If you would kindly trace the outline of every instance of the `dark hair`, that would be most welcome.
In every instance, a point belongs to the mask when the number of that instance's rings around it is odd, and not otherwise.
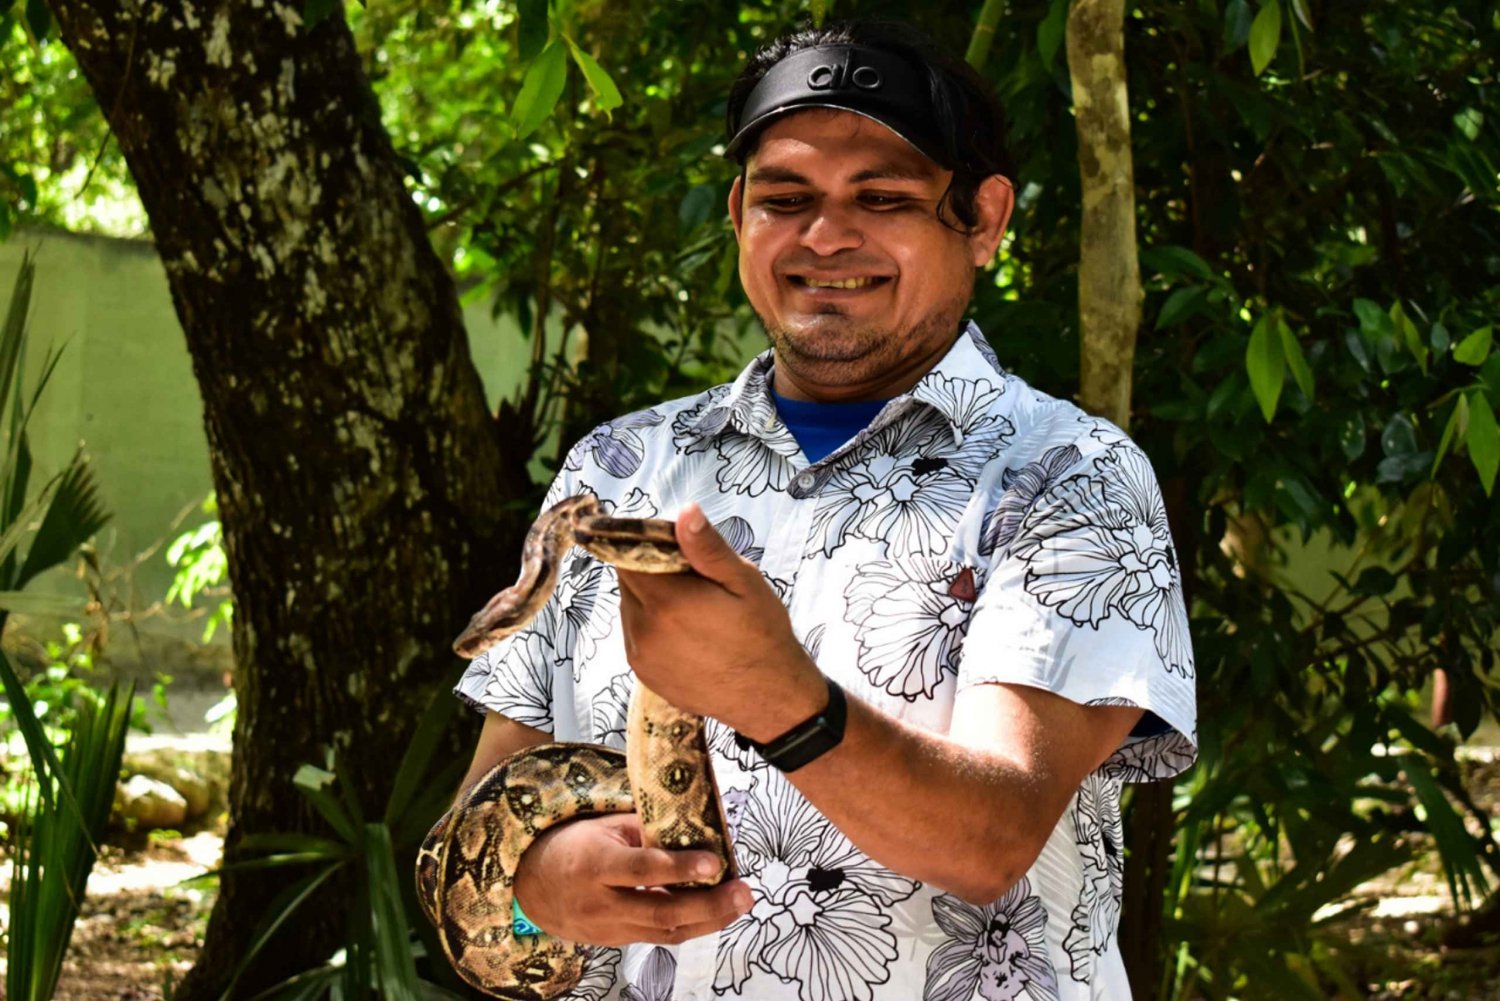
[[[1003,106],[986,81],[967,63],[944,50],[922,31],[902,22],[883,20],[854,20],[800,30],[777,38],[755,53],[731,87],[726,114],[727,134],[733,137],[750,93],[772,67],[795,51],[822,45],[858,45],[885,51],[910,61],[927,74],[937,128],[948,160],[940,165],[954,172],[952,180],[937,208],[941,219],[946,207],[967,232],[978,222],[975,200],[981,181],[996,173],[1014,181],[1016,171],[1006,143],[1006,114]],[[742,148],[736,158],[742,167],[756,146],[753,141]]]

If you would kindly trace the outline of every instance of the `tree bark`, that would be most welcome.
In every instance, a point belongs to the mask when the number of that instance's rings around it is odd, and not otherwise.
[[[1124,0],[1072,0],[1067,20],[1066,42],[1078,140],[1082,202],[1079,295],[1081,357],[1080,404],[1091,413],[1103,416],[1124,428],[1128,426],[1135,341],[1140,319],[1141,288],[1136,244],[1133,170],[1123,31]]]
[[[1123,27],[1124,0],[1071,0],[1067,22],[1066,43],[1077,131],[1082,206],[1079,278],[1080,362],[1080,406],[1125,428],[1129,427],[1133,364],[1142,298],[1136,240],[1133,169]],[[1127,830],[1128,857],[1123,890],[1120,946],[1134,997],[1154,997],[1160,980],[1164,898],[1173,831],[1171,783],[1151,783],[1135,787]]]
[[[468,350],[453,283],[427,242],[340,11],[310,30],[302,23],[300,3],[209,0],[172,6],[121,0],[51,0],[61,34],[85,74],[124,152],[152,226],[199,381],[236,606],[233,629],[238,707],[226,858],[232,861],[247,832],[324,830],[291,784],[292,773],[330,745],[353,778],[366,815],[379,816],[416,713],[453,660],[447,644],[469,612],[498,581],[491,555],[505,534],[499,444]],[[225,873],[199,961],[177,996],[188,1000],[215,996],[245,951],[270,900],[297,872]],[[274,939],[241,983],[242,996],[325,959],[336,945],[346,910],[336,888],[309,903]]]

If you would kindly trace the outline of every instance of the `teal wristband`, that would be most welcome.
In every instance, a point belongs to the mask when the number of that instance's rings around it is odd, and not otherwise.
[[[514,936],[535,936],[543,934],[542,930],[531,921],[523,912],[517,899],[513,897],[513,912],[512,931]]]

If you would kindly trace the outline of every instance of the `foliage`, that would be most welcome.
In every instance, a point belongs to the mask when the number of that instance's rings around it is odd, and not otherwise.
[[[0,654],[0,676],[6,695],[6,714],[19,730],[29,754],[35,792],[23,798],[13,826],[14,867],[9,897],[10,909],[6,995],[16,999],[50,998],[110,809],[134,699],[133,686],[123,691],[116,685],[105,695],[67,685],[68,664],[60,677],[49,671],[46,681],[59,686],[60,705],[71,710],[60,760],[25,687],[7,659]],[[26,320],[30,306],[35,264],[24,254],[0,337],[0,414],[4,415],[4,453],[0,475],[0,630],[11,609],[32,607],[22,589],[40,573],[68,558],[106,523],[107,516],[98,501],[89,469],[79,452],[62,472],[35,490],[25,427],[57,361],[54,353],[43,361],[40,375],[29,388],[23,382]]]
[[[174,539],[165,553],[167,562],[177,570],[165,597],[166,604],[176,602],[185,608],[192,608],[200,596],[218,597],[218,601],[206,619],[201,641],[210,642],[219,626],[231,622],[233,614],[233,599],[226,586],[228,569],[221,522],[215,517]],[[217,495],[210,494],[201,507],[205,514],[217,515]]]
[[[34,279],[34,263],[27,253],[17,276],[0,340],[0,414],[4,415],[3,463],[0,467],[0,628],[11,609],[35,607],[21,591],[35,576],[67,559],[109,520],[98,498],[95,484],[81,449],[63,470],[34,491],[31,483],[32,461],[25,428],[60,356],[52,352],[43,360],[39,375],[29,388],[23,384],[25,330]]]
[[[22,811],[14,830],[7,947],[6,994],[10,998],[39,1001],[52,997],[99,842],[107,825],[124,747],[133,688],[122,691],[116,683],[103,698],[91,693],[81,701],[77,718],[59,759],[34,714],[10,662],[0,653],[0,677],[31,756],[36,783],[33,801]]]
[[[313,867],[302,878],[287,886],[264,916],[240,965],[225,988],[223,999],[235,997],[235,985],[255,957],[319,886],[341,872],[355,887],[344,945],[323,966],[304,972],[258,996],[285,1000],[327,997],[437,998],[457,996],[418,976],[417,958],[437,953],[432,933],[415,900],[410,874],[416,846],[446,809],[464,767],[459,760],[434,766],[433,754],[450,723],[456,704],[442,685],[430,701],[403,756],[384,812],[379,819],[366,818],[342,767],[330,752],[325,768],[305,763],[293,779],[298,789],[331,829],[333,838],[294,833],[246,835],[239,850],[254,857],[233,861],[220,870],[297,866]],[[439,963],[431,976],[454,976]],[[193,880],[212,879],[217,871]]]
[[[46,223],[80,231],[98,231],[126,237],[145,232],[145,215],[136,198],[124,161],[84,80],[66,49],[57,44],[43,44],[50,21],[45,4],[37,2],[6,2],[0,2],[0,82],[0,240],[4,240],[17,223]]]
[[[1463,793],[1451,747],[1497,709],[1494,633],[1500,617],[1493,489],[1495,442],[1487,417],[1500,383],[1500,362],[1485,331],[1496,311],[1496,17],[1486,5],[1230,3],[1140,4],[1126,23],[1140,235],[1148,292],[1138,352],[1133,429],[1163,477],[1191,601],[1202,720],[1200,767],[1178,788],[1181,838],[1169,909],[1180,942],[1162,995],[1224,997],[1257,989],[1281,996],[1322,996],[1341,974],[1318,938],[1323,905],[1413,851],[1410,830],[1434,835],[1457,900],[1470,901],[1492,883],[1498,862],[1488,824]],[[1068,116],[1067,76],[1047,21],[1064,3],[1017,4],[986,65],[1007,97],[1021,159],[1021,197],[1007,261],[979,291],[975,310],[1003,358],[1034,382],[1064,396],[1076,382],[1077,149]],[[1435,734],[1418,719],[1419,695],[1440,668],[1455,691],[1456,732]]]

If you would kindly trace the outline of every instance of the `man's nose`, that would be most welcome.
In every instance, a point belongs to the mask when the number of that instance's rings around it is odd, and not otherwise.
[[[801,244],[816,254],[822,256],[830,256],[839,252],[859,248],[863,243],[863,235],[848,212],[837,206],[823,205],[810,219],[801,234]]]

